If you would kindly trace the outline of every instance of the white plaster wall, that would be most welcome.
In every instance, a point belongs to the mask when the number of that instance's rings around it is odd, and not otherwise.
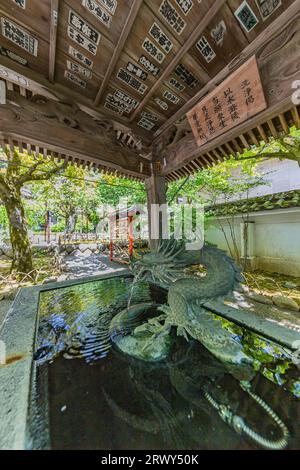
[[[249,192],[249,197],[263,196],[270,194],[275,194],[281,192],[300,189],[300,168],[297,162],[290,160],[269,159],[259,164],[257,168],[260,175],[265,175],[265,180],[268,181],[268,185],[263,185],[259,187],[251,189]],[[247,194],[240,194],[228,200],[238,200],[247,198]],[[234,171],[233,176],[238,178],[238,171]],[[220,203],[224,202],[224,198],[219,198],[218,201]],[[202,195],[206,197],[205,191],[201,191]]]
[[[300,277],[300,208],[281,209],[283,210],[258,212],[250,215],[250,221],[254,222],[254,234],[253,267],[266,270]],[[229,252],[226,243],[224,236],[217,223],[211,223],[206,232],[206,240]],[[242,218],[238,215],[234,220],[234,225],[237,243],[241,253],[241,244],[240,225]],[[219,219],[224,226],[229,239],[230,237],[230,231],[225,219]]]

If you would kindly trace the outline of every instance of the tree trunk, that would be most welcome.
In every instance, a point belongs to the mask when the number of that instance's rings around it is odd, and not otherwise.
[[[31,248],[26,225],[25,215],[20,192],[15,191],[3,200],[9,221],[10,240],[12,246],[13,258],[11,268],[11,272],[28,273],[33,271],[32,256]]]
[[[76,225],[77,219],[77,217],[75,213],[73,212],[69,214],[68,215],[66,218],[66,225],[65,232],[66,234],[70,234],[74,233]]]

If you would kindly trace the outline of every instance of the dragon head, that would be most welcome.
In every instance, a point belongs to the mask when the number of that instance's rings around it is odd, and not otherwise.
[[[185,262],[180,257],[185,249],[184,243],[173,238],[172,238],[169,240],[160,240],[156,249],[144,255],[132,263],[131,267],[135,278],[148,280],[159,284],[163,287],[169,287],[174,281],[182,276],[182,269],[185,265]]]

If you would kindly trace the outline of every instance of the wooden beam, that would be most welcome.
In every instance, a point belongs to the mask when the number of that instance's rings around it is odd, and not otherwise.
[[[175,113],[155,132],[154,136],[157,137],[169,128],[179,119],[185,114],[196,104],[200,101],[202,97],[215,88],[216,84],[221,83],[227,76],[238,68],[260,49],[278,33],[282,31],[283,27],[299,15],[300,7],[300,0],[295,0],[295,2],[288,8],[258,36],[231,62],[225,67],[214,77],[197,93]]]
[[[49,81],[53,84],[55,77],[56,52],[58,22],[59,0],[51,0],[51,5],[50,28],[50,34],[49,57]]]
[[[151,98],[156,91],[162,84],[171,73],[183,57],[185,55],[198,39],[201,34],[211,21],[218,12],[226,2],[226,0],[215,0],[213,4],[206,13],[183,46],[181,47],[176,55],[166,68],[160,77],[149,91],[145,97],[132,115],[130,119],[131,123],[138,115]],[[199,69],[201,68],[201,73],[204,74],[208,81],[210,76],[204,72],[204,70],[198,65]]]
[[[94,102],[94,106],[98,106],[107,86],[110,79],[113,71],[119,59],[121,53],[124,47],[126,41],[130,33],[134,23],[136,19],[143,1],[144,0],[134,0],[125,23],[112,57],[98,92]]]
[[[142,157],[136,152],[120,144],[117,139],[114,131],[95,124],[90,116],[80,111],[74,113],[77,124],[76,128],[67,125],[70,110],[68,105],[65,109],[62,104],[49,100],[45,103],[38,102],[36,103],[30,102],[16,93],[10,93],[7,98],[7,105],[0,105],[0,136],[2,140],[9,139],[34,145],[40,153],[44,149],[64,155],[70,155],[79,161],[92,162],[136,176],[140,178],[144,178],[150,175],[149,161]],[[140,163],[142,163],[142,172],[140,172]]]
[[[77,92],[68,87],[65,86],[58,83],[50,83],[50,81],[41,74],[27,67],[22,65],[3,55],[0,55],[0,66],[13,77],[12,72],[26,79],[28,83],[27,89],[32,91],[35,94],[39,94],[53,99],[63,99],[68,98],[84,110],[88,110],[97,119],[101,119],[105,116],[113,121],[116,125],[124,126],[128,131],[133,130],[136,135],[147,145],[151,144],[149,132],[143,131],[140,127],[130,124],[130,128],[128,118],[119,116],[117,117],[104,108],[96,108],[91,100],[85,97],[83,93]],[[7,89],[13,90],[13,84],[7,80],[7,86],[11,87]],[[18,84],[17,80],[15,83]]]

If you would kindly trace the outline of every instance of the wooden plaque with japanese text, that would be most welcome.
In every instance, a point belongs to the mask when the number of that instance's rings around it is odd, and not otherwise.
[[[254,56],[250,59],[231,75],[219,86],[205,97],[186,114],[198,146],[200,146],[209,141],[222,134],[265,109],[267,106],[257,64],[256,57]]]

